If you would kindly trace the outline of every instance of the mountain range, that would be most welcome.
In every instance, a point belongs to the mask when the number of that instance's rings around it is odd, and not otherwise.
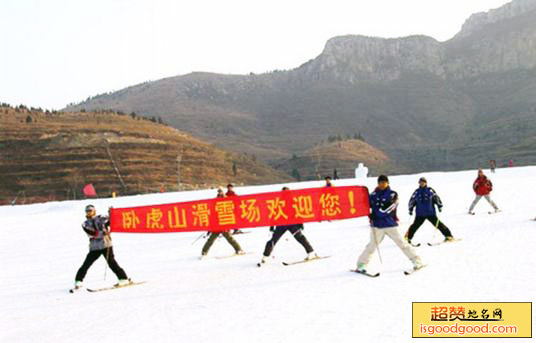
[[[66,107],[70,111],[112,109],[147,116],[157,116],[173,126],[228,149],[253,155],[273,165],[285,165],[280,161],[303,155],[332,135],[352,136],[358,134],[372,146],[383,151],[394,167],[393,172],[464,169],[485,165],[490,158],[502,162],[513,159],[516,164],[528,164],[536,162],[534,130],[536,126],[536,0],[515,0],[499,8],[472,15],[452,39],[442,42],[426,36],[414,36],[390,39],[352,35],[331,38],[320,55],[293,70],[271,72],[258,75],[227,75],[198,72],[135,85],[116,92],[99,95]]]

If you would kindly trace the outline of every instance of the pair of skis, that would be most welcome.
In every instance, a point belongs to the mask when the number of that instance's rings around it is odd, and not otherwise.
[[[233,257],[240,256],[249,255],[253,253],[251,252],[245,252],[241,254],[236,254],[236,253],[231,255],[217,256],[214,258],[219,259],[225,259]]]
[[[122,288],[129,287],[146,283],[146,281],[143,281],[137,282],[132,281],[124,285],[115,285],[106,287],[98,288],[82,288],[84,287],[77,288],[73,288],[69,290],[69,293],[74,293],[82,289],[86,289],[89,292],[98,292],[105,291]]]
[[[462,240],[459,238],[455,238],[451,240],[445,240],[437,242],[427,242],[426,244],[429,246],[436,246],[447,243],[452,243],[457,242]],[[421,245],[421,243],[415,243],[417,244],[409,243],[412,247],[420,247]]]
[[[328,258],[331,256],[316,256],[310,259],[306,259],[292,262],[282,262],[283,265],[287,266],[310,262],[322,259]]]
[[[380,274],[379,272],[374,274],[368,272],[364,270],[355,269],[351,269],[350,272],[361,274],[372,278],[375,278],[380,276]],[[405,270],[403,271],[404,275],[410,275],[420,270],[426,266],[427,265],[423,265],[423,266],[417,269],[413,268],[414,269]]]
[[[491,215],[492,214],[496,214],[501,212],[501,210],[497,210],[499,211],[488,211],[487,213]],[[474,212],[469,212],[468,214],[473,215],[477,214]]]
[[[306,259],[297,261],[287,262],[283,261],[282,264],[285,266],[289,266],[299,264],[306,263],[318,260],[323,259],[329,258],[331,256],[317,256],[315,257],[310,259]],[[256,264],[259,267],[263,266],[264,263],[260,262]]]
[[[310,259],[306,259],[297,261],[287,262],[282,262],[283,265],[287,266],[304,263],[313,261],[321,259],[329,258],[331,256],[317,256],[315,257]],[[251,252],[247,252],[243,254],[235,254],[223,256],[217,256],[214,258],[219,259],[225,259],[238,256],[248,255],[252,254]],[[260,267],[262,266],[262,263],[258,263],[257,266]]]
[[[319,256],[312,259],[296,261],[294,262],[282,262],[283,265],[287,266],[304,263],[310,262],[321,259],[329,258],[331,256]],[[351,269],[350,271],[356,273],[364,275],[370,277],[375,278],[380,276],[380,272],[373,274],[369,273],[364,270],[355,269]],[[403,271],[404,275],[410,275],[419,270],[425,267],[427,265],[424,265],[419,268],[415,269],[415,268],[408,270]],[[259,263],[258,263],[259,268],[263,264]]]
[[[380,273],[373,274],[369,273],[364,270],[355,269],[351,269],[350,272],[352,272],[364,275],[370,277],[374,278],[380,276]]]

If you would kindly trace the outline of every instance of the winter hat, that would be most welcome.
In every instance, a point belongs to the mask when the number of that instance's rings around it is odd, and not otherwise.
[[[95,209],[96,208],[92,205],[87,205],[85,208],[85,212],[94,211]]]
[[[387,176],[382,174],[382,175],[379,176],[377,180],[378,183],[385,181],[385,182],[389,182],[388,178]]]
[[[427,183],[427,181],[425,177],[421,177],[419,180],[419,184],[421,182]]]

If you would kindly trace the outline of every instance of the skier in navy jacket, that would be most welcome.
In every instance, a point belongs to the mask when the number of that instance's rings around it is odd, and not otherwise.
[[[396,210],[398,203],[398,196],[396,192],[390,189],[388,178],[384,175],[378,176],[378,186],[375,190],[369,197],[371,212],[370,216],[371,226],[371,236],[370,241],[358,259],[357,271],[366,273],[366,267],[370,260],[372,255],[387,234],[412,262],[415,270],[422,268],[423,264],[413,248],[404,240],[398,231],[397,224]]]
[[[427,181],[423,176],[419,180],[419,187],[413,194],[409,202],[409,213],[411,217],[414,208],[416,208],[416,215],[414,223],[411,225],[406,234],[406,240],[410,243],[417,230],[424,222],[426,220],[430,221],[435,227],[441,231],[445,238],[445,241],[450,241],[454,239],[450,231],[438,218],[436,214],[435,207],[436,205],[440,213],[443,205],[438,195],[432,188],[427,186]]]
[[[265,248],[261,262],[257,264],[259,267],[263,264],[266,263],[275,246],[281,237],[288,231],[292,234],[297,241],[303,246],[306,251],[307,255],[305,260],[310,260],[314,259],[318,257],[302,231],[304,228],[303,224],[295,224],[293,225],[271,226],[269,231],[273,232],[272,238],[266,243]],[[283,187],[282,190],[287,191],[290,189],[287,187]]]

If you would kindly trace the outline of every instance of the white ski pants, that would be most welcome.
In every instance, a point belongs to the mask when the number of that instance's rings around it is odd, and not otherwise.
[[[415,251],[403,238],[399,232],[397,227],[385,228],[379,228],[371,227],[370,241],[360,256],[358,260],[358,264],[361,263],[368,264],[373,254],[377,249],[377,248],[383,240],[386,235],[390,237],[409,259],[414,262],[419,258]]]
[[[488,202],[496,211],[498,209],[497,205],[492,201],[489,195],[476,195],[476,196],[470,207],[469,212],[473,212],[472,211],[476,205],[480,200],[483,196]]]

